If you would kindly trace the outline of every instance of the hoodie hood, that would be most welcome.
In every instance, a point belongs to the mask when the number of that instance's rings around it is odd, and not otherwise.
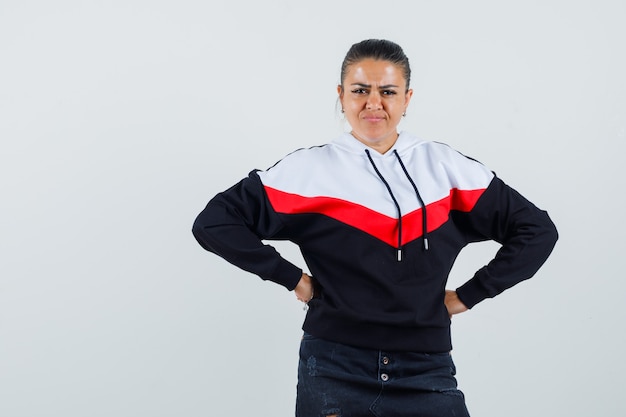
[[[361,155],[365,155],[365,149],[369,150],[372,158],[383,158],[394,157],[393,154],[394,150],[402,156],[406,151],[412,148],[417,144],[426,142],[417,137],[405,132],[400,132],[396,141],[392,147],[386,152],[383,155],[373,148],[357,140],[351,133],[346,132],[331,142],[334,145],[350,153]]]

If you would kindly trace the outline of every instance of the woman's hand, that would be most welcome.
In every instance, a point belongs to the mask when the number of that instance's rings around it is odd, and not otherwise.
[[[445,290],[445,297],[444,302],[447,309],[450,317],[457,314],[467,311],[468,309],[464,304],[459,298],[456,291],[450,290]]]
[[[312,299],[314,295],[314,291],[311,276],[305,273],[303,273],[301,278],[294,290],[296,296],[298,300],[307,303]]]

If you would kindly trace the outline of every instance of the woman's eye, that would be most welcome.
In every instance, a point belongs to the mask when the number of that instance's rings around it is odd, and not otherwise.
[[[383,95],[395,95],[396,93],[395,91],[391,90],[384,90],[383,93]]]
[[[352,90],[352,93],[357,94],[365,94],[366,92],[366,90],[364,89],[356,89]]]

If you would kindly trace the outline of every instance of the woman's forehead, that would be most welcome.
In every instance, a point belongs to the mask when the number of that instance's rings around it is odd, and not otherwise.
[[[365,59],[352,64],[347,68],[346,79],[347,83],[359,82],[368,84],[370,83],[385,84],[393,84],[399,87],[405,84],[403,71],[400,66],[389,61],[369,59]]]

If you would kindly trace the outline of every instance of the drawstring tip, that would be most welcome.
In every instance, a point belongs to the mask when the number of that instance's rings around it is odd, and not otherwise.
[[[402,261],[402,250],[400,249],[398,249],[397,254],[397,260],[398,262]]]
[[[427,238],[424,238],[424,248],[427,252],[429,249],[429,242]]]

